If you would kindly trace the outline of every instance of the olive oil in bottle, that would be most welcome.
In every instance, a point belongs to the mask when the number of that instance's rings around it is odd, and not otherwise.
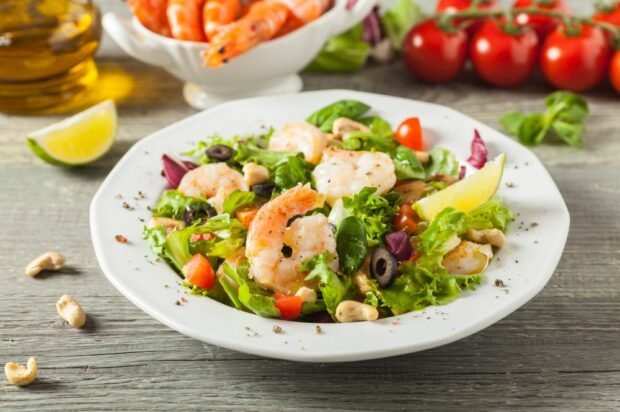
[[[34,113],[62,105],[83,97],[86,91],[97,81],[97,71],[93,59],[94,54],[99,46],[101,34],[100,17],[98,10],[92,5],[91,0],[0,0],[0,111],[18,113]]]

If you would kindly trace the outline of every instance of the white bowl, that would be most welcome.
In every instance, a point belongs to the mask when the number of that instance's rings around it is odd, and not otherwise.
[[[302,88],[302,80],[297,74],[311,62],[329,38],[347,30],[365,18],[376,3],[375,0],[360,0],[348,11],[346,7],[347,0],[335,0],[333,7],[320,18],[285,36],[266,42],[219,68],[206,68],[200,53],[205,49],[206,43],[182,41],[162,36],[147,29],[134,18],[132,22],[111,12],[104,15],[103,25],[107,33],[126,53],[145,63],[161,67],[185,82],[184,95],[188,103],[196,108],[204,109],[229,100],[247,97],[299,92]]]
[[[96,255],[104,273],[112,284],[133,303],[164,324],[184,334],[209,343],[244,352],[270,357],[300,361],[332,362],[379,358],[418,351],[449,343],[472,334],[500,320],[533,298],[545,285],[553,273],[562,254],[569,228],[569,215],[561,195],[545,168],[531,151],[486,125],[444,106],[399,98],[351,91],[320,91],[291,95],[257,98],[228,103],[195,115],[155,133],[137,143],[114,168],[94,197],[90,211],[91,234]],[[148,221],[150,213],[146,207],[153,204],[167,185],[160,175],[162,153],[176,155],[187,150],[203,137],[217,133],[227,136],[243,133],[260,133],[265,125],[277,127],[284,123],[305,118],[317,109],[339,99],[356,99],[370,104],[375,113],[384,117],[393,125],[413,115],[421,118],[427,140],[431,146],[444,146],[454,151],[463,162],[469,155],[474,128],[478,129],[486,142],[492,158],[503,152],[508,154],[503,182],[512,182],[511,188],[502,183],[499,194],[518,216],[508,231],[506,245],[499,251],[485,274],[482,285],[449,304],[372,322],[321,325],[323,333],[315,334],[315,324],[262,318],[227,306],[205,297],[184,295],[184,289],[176,284],[180,279],[165,262],[157,262],[141,237],[144,219]],[[129,242],[122,244],[113,239],[118,234],[126,236]],[[507,286],[501,289],[493,284],[500,278]],[[274,325],[282,326],[283,333],[277,334],[272,331]],[[524,321],[523,327],[537,323],[536,318]],[[146,195],[144,199],[134,200],[139,190]],[[124,201],[135,207],[132,211],[122,207]],[[182,295],[188,302],[175,306]]]

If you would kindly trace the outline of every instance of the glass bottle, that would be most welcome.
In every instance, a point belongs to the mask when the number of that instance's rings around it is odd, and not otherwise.
[[[0,111],[16,113],[34,113],[62,105],[83,97],[88,89],[93,86],[97,78],[97,70],[92,58],[99,46],[101,35],[100,14],[90,0],[0,0]]]

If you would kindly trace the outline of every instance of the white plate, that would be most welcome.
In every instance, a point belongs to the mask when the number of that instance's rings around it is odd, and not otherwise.
[[[198,114],[168,127],[142,140],[131,149],[111,172],[93,199],[90,214],[92,238],[96,254],[103,271],[111,283],[134,304],[164,324],[184,334],[209,343],[243,352],[269,357],[300,361],[325,362],[351,361],[384,357],[414,352],[446,344],[468,336],[500,320],[533,298],[545,285],[553,273],[562,254],[569,228],[569,215],[562,197],[545,168],[532,152],[491,128],[449,108],[412,100],[352,91],[337,90],[244,100],[228,103]],[[406,117],[417,116],[421,118],[428,144],[449,147],[465,163],[475,128],[480,131],[493,157],[505,151],[508,156],[503,182],[513,182],[512,188],[502,183],[500,195],[517,215],[517,221],[509,228],[506,246],[499,252],[487,271],[482,285],[452,303],[373,322],[321,325],[322,333],[316,334],[314,324],[266,319],[234,309],[207,298],[188,295],[178,284],[179,279],[164,262],[155,262],[155,257],[141,238],[143,219],[150,218],[147,206],[153,204],[166,185],[160,174],[162,153],[178,154],[193,146],[200,139],[215,133],[226,135],[259,132],[266,126],[278,126],[286,122],[303,119],[317,109],[340,99],[357,99],[370,104],[375,112],[396,125]],[[119,233],[130,241],[124,245],[114,240]],[[507,288],[495,287],[495,279],[502,279]],[[277,335],[272,329],[274,325],[282,326],[283,332]],[[145,193],[145,199],[133,199],[139,192]],[[123,208],[125,201],[135,210]],[[188,301],[175,304],[183,296]]]

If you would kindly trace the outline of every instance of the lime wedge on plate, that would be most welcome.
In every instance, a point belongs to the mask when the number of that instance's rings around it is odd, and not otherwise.
[[[36,155],[46,162],[54,165],[67,166],[76,166],[90,163],[104,155],[112,147],[117,129],[117,117],[115,105],[112,100],[107,100],[88,109],[62,121],[30,134],[27,138],[27,144]]]
[[[502,154],[495,159],[487,163],[484,167],[474,174],[446,188],[416,202],[414,208],[420,218],[429,222],[438,214],[446,208],[450,207],[464,212],[468,212],[483,204],[492,198],[497,191],[502,178],[506,156]]]

